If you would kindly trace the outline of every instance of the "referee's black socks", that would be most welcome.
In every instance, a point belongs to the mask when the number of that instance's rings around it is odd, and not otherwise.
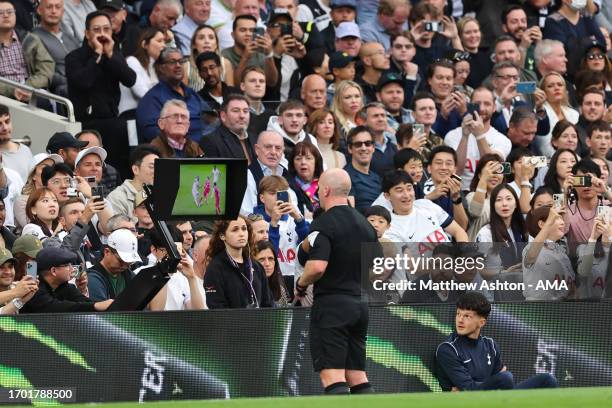
[[[375,392],[373,388],[368,381],[354,386],[350,388],[350,393],[353,394],[366,394],[373,393]]]
[[[349,388],[346,382],[337,382],[330,385],[325,388],[325,394],[330,395],[348,395],[349,393]]]

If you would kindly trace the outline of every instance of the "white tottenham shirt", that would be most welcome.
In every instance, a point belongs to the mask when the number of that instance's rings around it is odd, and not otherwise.
[[[523,294],[527,300],[560,300],[565,297],[575,282],[575,274],[569,258],[567,254],[567,248],[551,241],[547,240],[540,252],[535,262],[531,265],[525,264],[525,258],[530,248],[535,243],[531,242],[523,249],[522,259],[524,288]],[[557,291],[553,288],[546,288],[538,287],[538,285],[548,285],[565,281],[568,289],[566,290],[559,285]]]
[[[467,144],[465,169],[459,174],[462,178],[462,190],[470,190],[470,184],[474,176],[474,172],[480,158],[480,152],[478,148],[478,143],[474,135],[470,134]],[[485,134],[486,140],[492,150],[502,155],[504,161],[512,148],[512,143],[507,137],[491,126]],[[462,128],[460,127],[448,132],[444,140],[445,144],[457,150],[462,137]]]
[[[189,283],[188,279],[180,272],[175,272],[167,283],[167,296],[164,310],[168,311],[171,310],[185,310],[191,299]],[[206,305],[206,296],[203,284],[203,280],[196,276],[197,286],[203,301],[204,305]]]

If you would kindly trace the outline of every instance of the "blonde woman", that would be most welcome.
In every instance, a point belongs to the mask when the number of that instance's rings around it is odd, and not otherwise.
[[[568,98],[568,94],[565,79],[558,73],[552,72],[545,75],[540,82],[538,87],[546,93],[546,100],[543,107],[546,111],[550,124],[550,132],[545,136],[539,136],[535,138],[536,145],[544,155],[550,158],[554,154],[555,150],[551,143],[552,131],[557,123],[563,119],[575,125],[578,121],[579,117],[579,112],[574,109],[569,105]]]
[[[359,84],[353,81],[346,80],[339,83],[336,87],[334,96],[332,100],[331,111],[335,116],[338,123],[338,129],[340,136],[340,146],[339,150],[343,152],[347,151],[346,146],[346,136],[350,130],[357,126],[356,119],[358,113],[364,105],[363,98],[363,91]]]

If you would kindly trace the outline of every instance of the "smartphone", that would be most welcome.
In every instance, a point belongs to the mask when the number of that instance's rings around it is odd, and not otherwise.
[[[504,175],[511,174],[512,170],[511,165],[511,163],[507,162],[502,162],[504,163],[500,163],[500,166],[495,173],[496,174],[502,174]]]
[[[32,276],[35,279],[37,279],[37,262],[35,261],[27,261],[26,264],[26,273],[28,276]]]
[[[576,187],[591,187],[592,185],[591,180],[591,176],[573,176],[573,186]]]
[[[277,194],[277,200],[280,201],[285,202],[289,202],[289,198],[288,191],[278,191]]]
[[[255,40],[259,37],[263,37],[265,33],[265,31],[264,27],[258,27],[260,26],[256,27],[255,28],[253,34],[253,40]]]
[[[77,280],[82,276],[85,271],[81,264],[75,264],[70,266],[73,268],[73,278],[77,279]]]
[[[547,165],[547,160],[546,156],[525,156],[527,157],[523,157],[523,164],[530,164],[534,165],[535,168],[539,168],[546,167]]]
[[[95,185],[96,183],[96,181],[95,176],[89,176],[85,177],[86,182],[91,185]]]
[[[480,106],[480,104],[478,103],[467,103],[467,109],[468,113],[472,114],[475,120],[476,118],[475,112],[479,112]]]
[[[92,196],[96,196],[98,197],[93,200],[96,202],[103,201],[104,197],[104,186],[100,185],[92,187],[91,186]]]
[[[288,35],[292,36],[293,34],[293,28],[291,24],[282,24],[280,28],[281,28],[281,37]]]
[[[419,133],[424,135],[425,131],[424,125],[422,124],[414,123],[416,124],[412,124],[412,131],[413,135]]]
[[[553,194],[553,209],[558,210],[560,210],[563,206],[564,199],[564,195],[562,194]]]
[[[425,22],[425,31],[428,32],[437,32],[441,29],[439,28],[440,24],[436,21],[427,21],[429,22]]]
[[[451,176],[451,178],[456,180],[460,182],[462,182],[462,178],[459,176],[453,173]]]
[[[522,95],[534,94],[536,90],[536,82],[530,81],[528,82],[518,82],[516,86],[516,89],[517,93],[524,94]]]
[[[601,205],[597,207],[597,217],[601,217],[606,225],[610,224],[610,207],[606,206],[601,206]]]

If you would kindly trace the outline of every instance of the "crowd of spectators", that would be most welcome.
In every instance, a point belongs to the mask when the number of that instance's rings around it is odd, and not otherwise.
[[[326,169],[343,168],[351,179],[350,203],[368,218],[385,247],[391,242],[393,252],[446,259],[469,254],[487,254],[486,268],[478,271],[419,270],[415,275],[401,268],[387,269],[380,278],[389,283],[405,280],[458,281],[565,282],[566,289],[538,291],[528,289],[512,294],[483,291],[490,300],[515,299],[542,300],[605,298],[610,270],[612,179],[612,73],[611,16],[601,0],[183,0],[38,0],[0,0],[0,77],[70,98],[83,132],[36,135],[48,139],[45,153],[33,154],[14,132],[9,107],[0,104],[0,302],[1,314],[106,310],[138,273],[167,257],[167,249],[147,210],[143,185],[153,184],[156,158],[236,158],[248,160],[247,186],[238,219],[206,224],[197,219],[168,226],[182,256],[176,272],[148,306],[149,310],[167,310],[286,306],[292,303],[295,281],[303,269],[300,253],[307,246],[310,222],[321,212],[318,181]],[[453,291],[439,289],[415,293],[398,289],[384,301],[447,301],[457,296]],[[0,94],[27,103],[33,95],[21,88],[0,84]],[[37,100],[38,108],[61,113],[61,108]]]

